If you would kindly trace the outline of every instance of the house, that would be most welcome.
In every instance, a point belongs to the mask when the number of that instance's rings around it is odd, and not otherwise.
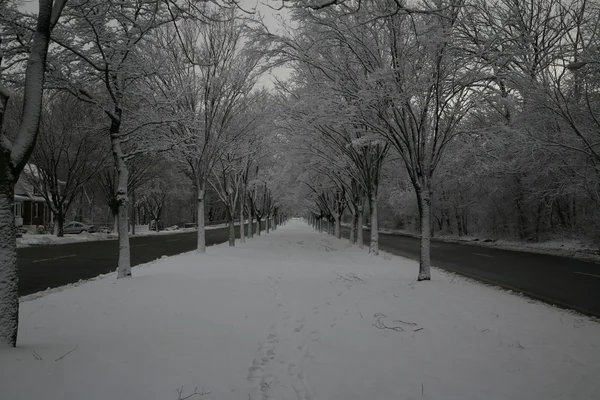
[[[32,164],[27,164],[15,186],[14,202],[13,206],[16,226],[24,228],[36,234],[37,226],[53,223],[53,216],[48,207],[43,196],[36,187],[32,184],[38,175],[38,171],[36,166]]]

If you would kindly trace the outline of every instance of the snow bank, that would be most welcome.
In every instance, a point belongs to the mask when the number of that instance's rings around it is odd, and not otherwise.
[[[576,258],[591,261],[600,261],[600,255],[597,248],[591,240],[587,241],[579,239],[555,239],[542,242],[535,242],[513,241],[501,239],[490,241],[485,241],[474,237],[466,236],[437,235],[432,239],[450,243],[455,243],[517,251],[533,253],[553,255]],[[408,231],[387,229],[379,229],[380,233],[399,235],[419,238],[419,235]]]
[[[116,240],[118,235],[111,233],[89,233],[85,232],[80,234],[70,234],[63,237],[59,237],[49,234],[26,234],[22,237],[17,239],[17,247],[19,248],[32,246],[53,245],[67,244],[74,243],[91,241],[108,240]],[[147,225],[138,225],[136,228],[136,234],[129,237],[161,235],[168,235],[192,232],[196,232],[196,228],[189,228],[171,229],[167,228],[158,232],[150,230]],[[204,230],[212,230],[226,228],[227,224],[206,226]]]
[[[417,263],[390,255],[375,257],[330,236],[317,233],[301,222],[293,222],[234,249],[223,245],[208,248],[208,255],[184,254],[134,268],[134,278],[116,281],[114,274],[22,303],[19,349],[0,349],[0,385],[3,399],[173,399],[204,391],[203,399],[227,400],[292,399],[366,400],[371,399],[598,399],[600,388],[600,324],[586,318],[435,270],[431,282],[416,283]]]
[[[80,233],[82,234],[71,235],[67,235],[60,237],[50,234],[24,234],[22,238],[17,238],[17,248],[32,246],[54,245],[103,240],[112,240],[116,239],[116,235],[101,233]]]

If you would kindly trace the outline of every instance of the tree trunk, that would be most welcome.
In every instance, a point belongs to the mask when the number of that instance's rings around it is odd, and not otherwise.
[[[226,214],[227,215],[228,227],[229,234],[228,243],[230,247],[234,247],[235,245],[235,231],[234,214],[233,216],[234,209],[232,208],[227,207]]]
[[[130,249],[128,227],[129,229],[128,195],[127,191],[129,175],[122,151],[119,133],[120,123],[113,120],[110,130],[111,136],[111,143],[114,161],[117,168],[117,187],[116,198],[118,206],[117,227],[119,247],[117,278],[127,277],[131,276]]]
[[[198,195],[197,200],[197,240],[197,247],[196,252],[200,254],[206,252],[205,227],[205,194],[204,187],[203,183],[198,180],[197,183],[197,191]]]
[[[266,218],[266,232],[267,234],[270,233],[270,224],[271,218],[272,217],[268,216]]]
[[[370,218],[371,222],[370,227],[370,238],[369,253],[375,255],[379,255],[378,226],[378,214],[377,195],[375,191],[371,194],[369,201],[370,209]]]
[[[357,232],[357,243],[361,249],[364,248],[364,206],[362,203],[359,207],[358,211]]]
[[[431,197],[430,190],[426,189],[417,190],[417,199],[419,203],[420,219],[420,226],[421,230],[420,237],[420,257],[418,281],[429,280],[431,279],[430,267],[431,267],[430,251],[431,231],[430,216],[431,218]]]
[[[18,276],[14,208],[14,188],[18,178],[18,173],[22,170],[32,151],[38,134],[42,104],[46,62],[51,33],[53,21],[53,2],[49,0],[40,0],[36,26],[31,43],[25,74],[25,84],[23,92],[23,102],[22,115],[18,133],[12,144],[11,149],[5,148],[4,143],[1,144],[0,157],[0,345],[6,344],[15,348],[17,339],[19,306],[18,289]],[[4,112],[9,96],[4,90],[0,90],[0,135],[4,134],[2,130],[4,119]],[[60,16],[60,11],[54,15],[56,21]],[[13,168],[17,170],[16,177]]]
[[[358,218],[358,214],[356,210],[352,213],[352,219],[349,240],[351,244],[356,244],[357,240],[357,232]]]
[[[261,223],[261,218],[257,217],[257,235],[260,236],[261,236],[261,228],[262,230]]]
[[[341,215],[336,215],[335,220],[335,236],[339,239],[341,239]]]
[[[0,168],[7,168],[0,177],[0,346],[6,344],[14,347],[16,344],[18,329],[19,309],[18,280],[17,252],[16,245],[15,220],[13,211],[14,197],[14,181],[9,171],[7,166],[3,165]]]
[[[54,219],[53,234],[58,237],[64,237],[64,222],[65,218],[64,213],[59,210],[58,211],[53,213],[54,215]]]
[[[241,190],[239,205],[240,204],[239,210],[240,212],[240,243],[244,243],[246,242],[245,231],[244,208],[244,203],[243,198],[244,200],[245,194],[243,188]]]
[[[248,219],[249,219],[248,226],[248,234],[249,238],[253,238],[254,236],[254,215],[252,211],[250,209]]]
[[[136,216],[136,207],[135,189],[136,188],[132,187],[131,192],[132,201],[131,199],[132,208],[132,217],[131,219],[132,223],[131,234],[134,235],[136,234],[136,225],[137,221]]]

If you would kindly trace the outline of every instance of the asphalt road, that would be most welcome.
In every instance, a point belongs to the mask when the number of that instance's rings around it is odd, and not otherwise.
[[[431,249],[432,265],[487,283],[518,291],[530,297],[565,308],[572,309],[588,315],[600,317],[600,264],[564,257],[505,250],[473,245],[449,243],[433,240]],[[406,236],[379,233],[380,249],[402,256],[419,260],[419,239]],[[348,237],[350,228],[342,228],[343,236]],[[365,241],[369,244],[369,231],[365,231]]]
[[[573,309],[588,315],[600,317],[600,264],[563,257],[497,249],[464,244],[447,243],[433,240],[432,245],[432,265],[487,283],[521,292],[531,297],[565,308]],[[18,249],[20,283],[19,290],[21,296],[79,281],[114,271],[117,261],[117,243],[113,240],[49,246],[26,247]],[[158,259],[165,255],[169,256],[194,250],[196,246],[196,231],[178,234],[153,236],[139,236],[131,238],[132,266]],[[419,240],[412,237],[380,233],[380,248],[391,253],[415,259],[419,258]],[[207,230],[206,243],[210,245],[226,242],[228,238],[227,228]],[[343,236],[348,237],[349,229],[343,227]],[[365,233],[365,241],[369,243],[368,229]]]
[[[19,279],[19,295],[23,296],[56,287],[95,277],[99,275],[115,271],[118,257],[117,240],[106,240],[57,245],[18,248]],[[169,256],[191,251],[196,248],[196,231],[183,233],[151,236],[132,236],[130,240],[132,266],[152,261],[165,255]],[[206,246],[227,242],[228,238],[228,228],[206,230]],[[239,226],[236,226],[236,234],[239,235]]]

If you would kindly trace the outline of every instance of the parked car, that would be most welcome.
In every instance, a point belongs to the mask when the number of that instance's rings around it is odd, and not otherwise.
[[[80,234],[84,232],[85,232],[93,233],[97,231],[93,225],[86,224],[79,222],[74,222],[76,221],[68,223],[64,226],[63,230],[65,234]]]

